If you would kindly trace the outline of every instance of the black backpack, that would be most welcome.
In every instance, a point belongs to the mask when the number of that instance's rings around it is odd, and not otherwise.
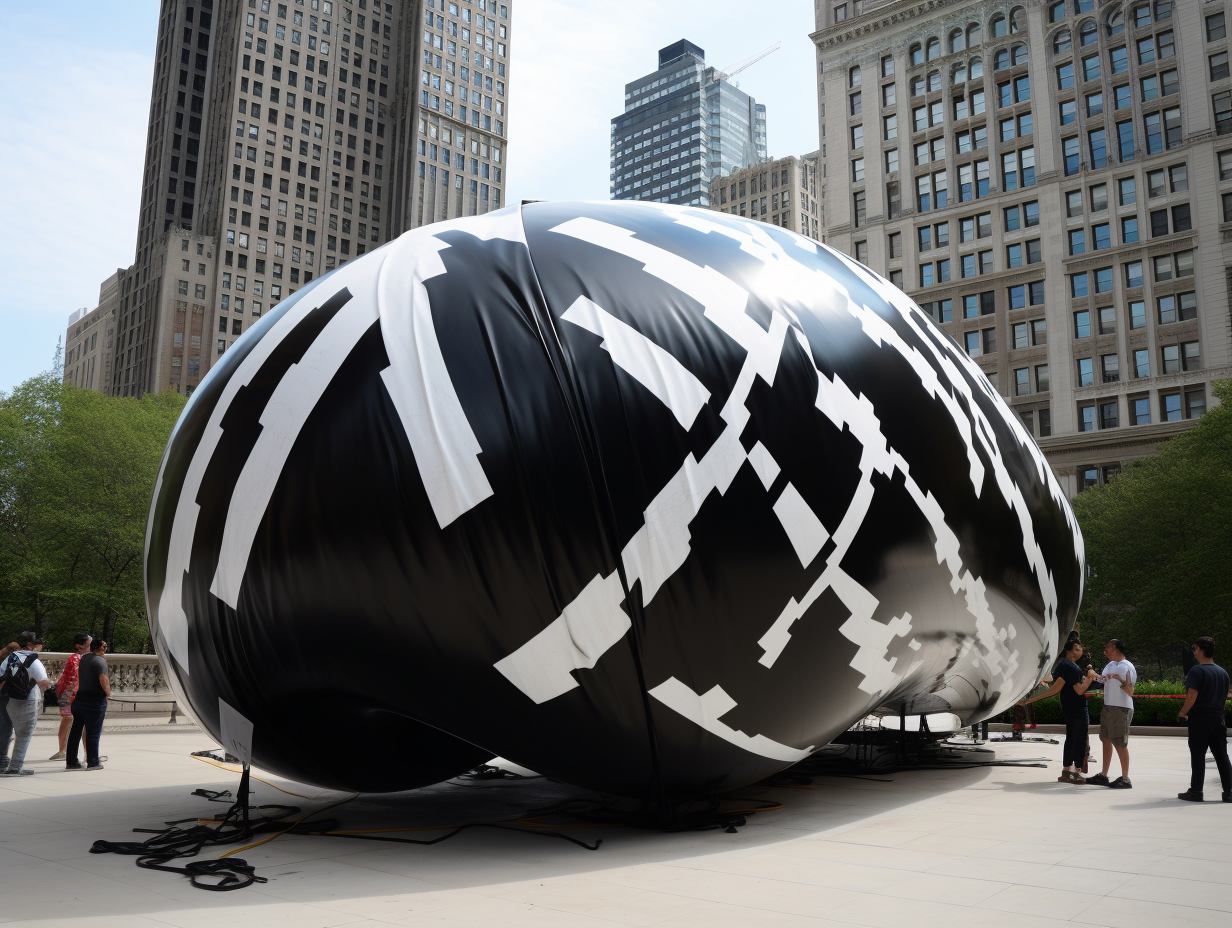
[[[21,699],[28,698],[30,691],[34,684],[29,675],[28,669],[38,658],[37,653],[31,653],[22,661],[18,660],[17,655],[13,654],[9,659],[4,677],[4,687],[3,694],[12,698]]]

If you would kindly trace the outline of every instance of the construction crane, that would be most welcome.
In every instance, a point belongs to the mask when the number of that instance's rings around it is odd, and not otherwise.
[[[726,69],[714,69],[713,78],[716,82],[720,80],[729,79],[781,48],[781,40],[749,58]]]

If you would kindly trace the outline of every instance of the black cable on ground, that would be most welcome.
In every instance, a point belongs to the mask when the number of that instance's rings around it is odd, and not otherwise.
[[[213,827],[201,824],[197,818],[167,822],[165,829],[133,829],[138,833],[152,833],[153,837],[143,841],[119,842],[96,840],[90,850],[91,854],[112,853],[137,857],[136,863],[138,867],[187,875],[195,887],[213,891],[229,891],[267,880],[255,874],[255,868],[239,858],[189,862],[183,867],[170,866],[172,861],[196,856],[206,848],[240,843],[259,833],[277,829],[279,818],[299,812],[296,807],[280,805],[258,806],[251,810],[261,817],[250,822],[245,788],[241,799],[232,804],[219,822]],[[217,802],[221,793],[199,789],[193,794]],[[188,822],[198,822],[190,828],[179,827]]]

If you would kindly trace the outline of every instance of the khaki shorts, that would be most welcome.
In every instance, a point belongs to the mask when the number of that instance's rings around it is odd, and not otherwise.
[[[1100,722],[1100,737],[1102,741],[1108,742],[1115,746],[1126,747],[1133,715],[1133,708],[1122,707],[1105,705],[1101,711]]]

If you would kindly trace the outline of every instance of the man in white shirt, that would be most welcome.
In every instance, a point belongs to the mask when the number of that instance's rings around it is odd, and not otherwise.
[[[1100,774],[1086,779],[1088,784],[1108,786],[1117,789],[1132,788],[1129,773],[1128,737],[1134,709],[1132,697],[1137,678],[1136,669],[1125,657],[1123,640],[1112,638],[1105,644],[1104,653],[1109,660],[1100,677],[1104,687],[1104,704],[1100,719],[1100,736],[1103,748],[1103,768]],[[1107,777],[1114,747],[1119,759],[1122,775],[1110,782]]]
[[[15,735],[13,754],[3,775],[10,776],[30,775],[31,771],[23,770],[24,758],[34,731],[43,692],[50,685],[46,669],[37,656],[43,645],[43,641],[30,632],[24,632],[16,638],[20,648],[0,662],[0,693],[9,695],[7,710]],[[19,679],[25,689],[18,692]]]

